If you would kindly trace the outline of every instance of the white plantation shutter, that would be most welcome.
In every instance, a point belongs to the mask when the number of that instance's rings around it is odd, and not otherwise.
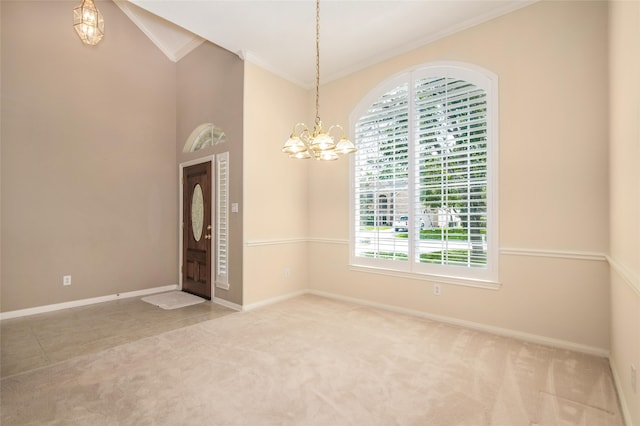
[[[356,124],[355,131],[358,148],[355,158],[355,209],[358,244],[356,248],[357,256],[404,261],[408,261],[408,249],[400,246],[392,234],[379,232],[380,227],[392,226],[396,211],[403,209],[408,212],[408,195],[407,191],[409,164],[408,142],[409,134],[409,117],[408,84],[404,84],[382,95],[367,111]]]
[[[482,242],[486,236],[487,142],[487,95],[486,91],[469,82],[454,78],[435,77],[421,79],[415,82],[415,142],[416,150],[415,197],[416,215],[429,214],[439,221],[435,224],[439,232],[416,239],[416,262],[481,267],[487,263],[486,247]]]
[[[354,136],[358,150],[354,156],[353,179],[351,255],[353,264],[386,268],[402,271],[490,281],[497,280],[496,177],[492,157],[497,156],[497,139],[494,129],[497,116],[496,78],[491,74],[458,66],[440,65],[413,70],[375,89],[381,94],[366,98],[354,112]],[[409,232],[394,232],[393,223],[405,215],[409,220]]]
[[[216,269],[216,286],[225,289],[229,289],[228,270],[228,255],[229,233],[229,153],[225,152],[217,156],[217,192],[217,200],[216,204],[217,208]]]

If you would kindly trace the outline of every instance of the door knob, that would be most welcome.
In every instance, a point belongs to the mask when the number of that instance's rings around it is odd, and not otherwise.
[[[212,238],[210,234],[206,235],[205,234],[205,239],[211,239]]]
[[[211,224],[210,226],[209,224],[207,227],[207,230],[211,230],[212,228]]]

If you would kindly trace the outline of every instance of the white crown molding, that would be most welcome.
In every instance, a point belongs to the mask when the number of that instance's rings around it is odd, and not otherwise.
[[[295,77],[295,75],[284,72],[281,67],[275,67],[266,61],[262,60],[251,52],[243,50],[236,52],[236,55],[245,62],[249,62],[290,82],[305,89],[309,90],[314,87],[314,83],[307,81],[303,81]]]
[[[177,62],[181,60],[185,56],[202,44],[205,40],[201,38],[195,36],[188,41],[180,48],[175,51],[173,55],[173,58],[165,53],[173,62]]]
[[[326,77],[321,79],[321,84],[325,84],[339,79],[387,60],[389,60],[433,43],[439,40],[471,28],[533,4],[541,0],[523,0],[516,3],[506,3],[503,7],[496,9],[489,13],[477,16],[459,24],[448,27],[446,30],[416,40],[412,42],[374,56],[352,66],[341,70],[337,72],[327,74]]]
[[[176,25],[154,15],[147,11],[124,0],[112,0],[123,12],[173,63],[177,62],[205,41],[203,39],[188,31]]]

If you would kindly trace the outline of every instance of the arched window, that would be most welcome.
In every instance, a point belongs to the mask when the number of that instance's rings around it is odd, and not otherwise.
[[[361,101],[351,116],[352,131],[358,151],[354,154],[351,172],[352,233],[350,237],[351,263],[356,266],[380,268],[407,273],[433,275],[470,285],[495,286],[498,278],[497,179],[498,118],[497,77],[484,69],[461,63],[436,63],[413,69],[384,81]],[[379,217],[393,211],[393,228],[363,226],[372,215]],[[389,199],[384,211],[372,212],[370,200],[389,193],[404,194]]]
[[[226,142],[226,136],[223,130],[211,123],[204,123],[194,129],[188,138],[183,148],[183,152],[194,152],[204,148],[216,145],[220,143]]]

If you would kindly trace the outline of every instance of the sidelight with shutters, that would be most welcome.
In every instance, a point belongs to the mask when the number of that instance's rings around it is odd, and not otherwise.
[[[217,181],[217,201],[216,206],[217,210],[216,267],[216,286],[225,289],[229,289],[228,259],[229,247],[229,153],[226,152],[221,154],[217,155]]]

